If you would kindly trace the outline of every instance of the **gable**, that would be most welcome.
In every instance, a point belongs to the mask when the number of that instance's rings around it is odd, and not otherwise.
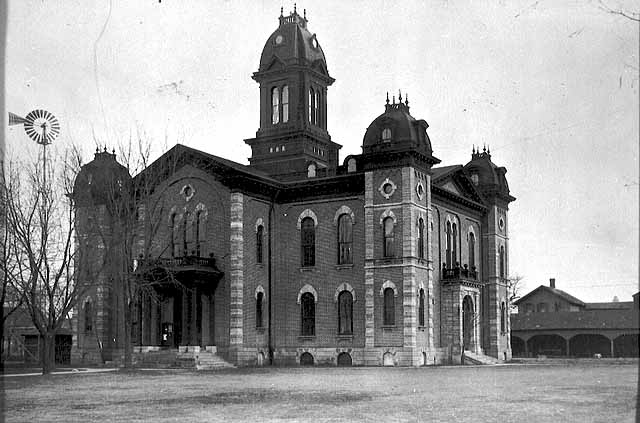
[[[462,196],[459,189],[456,186],[453,182],[454,181],[448,181],[440,187],[442,187],[444,189],[453,193],[457,195]]]

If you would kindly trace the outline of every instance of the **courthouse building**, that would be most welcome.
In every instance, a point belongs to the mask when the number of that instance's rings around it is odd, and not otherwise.
[[[332,141],[327,126],[329,86],[334,82],[316,35],[308,29],[308,19],[295,12],[280,16],[277,29],[267,38],[254,79],[259,86],[260,117],[255,137],[244,140],[253,150],[247,166],[181,145],[173,147],[141,173],[132,177],[111,152],[96,152],[94,160],[83,167],[76,181],[79,249],[91,250],[90,259],[78,263],[79,273],[91,287],[75,309],[72,361],[89,362],[117,359],[122,353],[124,335],[122,300],[114,286],[113,259],[102,234],[115,234],[123,227],[106,194],[116,185],[138,187],[132,195],[142,229],[138,235],[130,265],[138,280],[154,280],[152,293],[147,292],[135,302],[131,335],[135,351],[142,354],[159,350],[215,354],[236,365],[284,364],[373,365],[412,366],[460,362],[463,355],[508,360],[511,356],[507,279],[509,262],[508,207],[512,200],[503,168],[493,163],[489,150],[474,150],[467,164],[440,166],[427,131],[427,121],[412,116],[407,98],[371,98],[380,104],[380,115],[373,118],[362,138],[362,152],[339,160],[340,145]]]

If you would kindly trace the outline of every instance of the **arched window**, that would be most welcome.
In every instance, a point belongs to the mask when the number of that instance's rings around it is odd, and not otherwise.
[[[469,235],[468,248],[469,246],[469,267],[472,271],[473,270],[475,266],[475,236],[473,232],[470,232]]]
[[[448,220],[445,227],[446,241],[446,254],[445,252],[446,264],[447,268],[452,268],[452,264],[451,243],[452,242],[451,237],[451,224]]]
[[[338,264],[352,264],[353,262],[352,258],[353,232],[353,228],[351,216],[348,214],[342,214],[338,220]]]
[[[204,213],[201,211],[196,211],[196,237],[195,235],[196,242],[196,256],[199,257],[201,256],[201,245],[204,239]]]
[[[307,292],[301,295],[301,325],[301,336],[315,336],[315,299],[312,293]]]
[[[425,325],[425,294],[424,289],[420,289],[419,293],[419,297],[418,318],[418,325],[424,327]]]
[[[308,178],[316,177],[316,165],[313,163],[312,163],[308,165]]]
[[[453,266],[457,266],[458,264],[457,247],[457,240],[458,236],[457,227],[456,223],[452,223],[452,257],[451,261]]]
[[[385,142],[390,142],[391,140],[391,129],[387,128],[384,128],[382,132],[382,141]]]
[[[285,85],[282,89],[282,122],[284,123],[288,122],[289,114],[289,90],[287,85]],[[283,146],[283,150],[284,152],[284,148]]]
[[[320,97],[319,92],[317,89],[314,93],[314,124],[318,125],[320,124],[319,117],[319,113]]]
[[[170,233],[170,246],[171,256],[174,257],[176,256],[176,214],[174,213],[173,212],[170,218],[170,225],[169,229]]]
[[[384,308],[383,325],[387,326],[391,326],[395,325],[395,294],[393,288],[388,287],[384,291]]]
[[[504,246],[500,246],[499,255],[499,274],[501,278],[505,278],[505,267]]]
[[[507,329],[506,312],[506,307],[505,302],[501,302],[500,310],[501,316],[501,333],[506,333]]]
[[[262,292],[258,292],[256,298],[256,328],[263,328],[263,301],[264,295]]]
[[[313,116],[314,106],[313,108],[314,93],[313,89],[309,89],[308,104],[308,118],[310,123],[313,123]]]
[[[424,243],[424,221],[421,217],[418,222],[418,256],[421,260],[425,258]]]
[[[272,108],[272,124],[278,124],[279,122],[279,110],[280,98],[279,89],[276,87],[274,87],[271,92]]]
[[[315,266],[315,224],[314,220],[310,217],[305,217],[301,223],[301,246],[302,266]]]
[[[338,333],[341,335],[351,335],[353,332],[353,300],[352,296],[350,292],[345,290],[340,293],[338,297]]]
[[[259,263],[263,263],[263,234],[264,228],[261,224],[257,227],[256,236],[256,262]]]
[[[85,332],[91,332],[93,328],[93,324],[92,323],[93,319],[92,304],[90,300],[87,300],[84,305],[84,314]]]
[[[394,257],[394,222],[392,217],[386,217],[383,222],[384,239],[383,248],[383,257]]]
[[[188,255],[188,228],[189,212],[185,212],[184,214],[183,227],[183,255],[186,256]]]

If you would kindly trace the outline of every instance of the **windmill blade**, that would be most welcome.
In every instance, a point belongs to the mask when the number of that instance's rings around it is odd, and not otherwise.
[[[24,124],[26,121],[26,119],[13,113],[9,112],[8,111],[9,119],[9,126]]]

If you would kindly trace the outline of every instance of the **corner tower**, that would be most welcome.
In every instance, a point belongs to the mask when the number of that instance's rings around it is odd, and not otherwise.
[[[482,226],[482,265],[484,270],[482,300],[482,341],[485,352],[489,355],[506,361],[511,359],[510,333],[508,271],[509,259],[508,210],[509,204],[516,199],[510,193],[506,177],[507,168],[497,166],[492,162],[490,151],[484,147],[482,152],[474,149],[471,161],[464,166],[464,171],[469,177],[483,198],[487,209]]]
[[[430,300],[433,295],[433,269],[431,223],[431,167],[440,161],[433,156],[425,120],[415,120],[409,112],[408,99],[403,104],[401,94],[399,103],[386,101],[385,112],[372,122],[364,135],[361,160],[365,175],[365,237],[366,241],[365,264],[365,365],[391,364],[416,366],[432,362],[435,355],[433,328],[433,308]]]
[[[295,10],[287,16],[282,15],[282,8],[278,27],[269,37],[262,52],[258,71],[253,74],[253,79],[260,84],[260,125],[255,138],[244,140],[252,149],[250,165],[279,179],[292,180],[316,175],[320,176],[333,174],[338,164],[338,152],[341,146],[333,142],[327,130],[327,88],[335,81],[329,75],[324,54],[315,35],[308,30],[306,12],[301,17]]]

